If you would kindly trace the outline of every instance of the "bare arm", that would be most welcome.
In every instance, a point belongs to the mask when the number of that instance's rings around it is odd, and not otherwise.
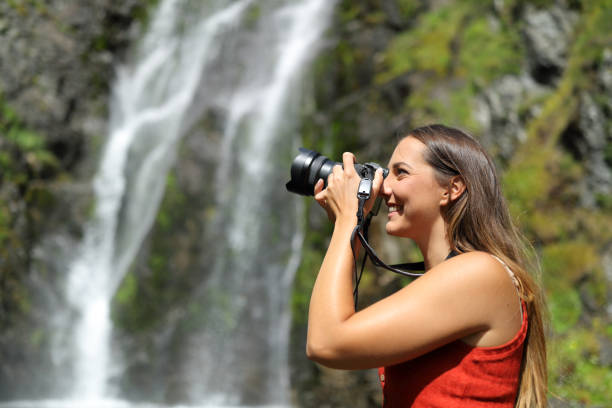
[[[350,247],[350,235],[356,223],[355,207],[351,200],[352,181],[345,181],[342,170],[334,169],[335,180],[328,180],[328,192],[320,192],[319,199],[324,197],[336,216],[334,231],[312,292],[309,314],[307,353],[310,358],[327,366],[346,369],[369,368],[399,363],[416,357],[451,341],[477,333],[487,334],[490,342],[502,344],[520,325],[520,315],[518,315],[516,291],[502,266],[488,254],[477,252],[460,255],[442,263],[428,271],[425,275],[396,293],[356,313],[354,309],[352,295],[352,277],[353,259]]]

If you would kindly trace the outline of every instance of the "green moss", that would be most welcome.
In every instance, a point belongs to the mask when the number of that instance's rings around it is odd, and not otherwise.
[[[415,28],[400,34],[392,40],[384,53],[380,71],[376,77],[376,83],[384,83],[406,73],[419,74],[419,85],[412,90],[405,103],[405,110],[414,123],[441,122],[469,130],[476,135],[479,131],[479,125],[472,115],[475,97],[480,89],[501,76],[519,73],[524,56],[517,27],[506,25],[489,15],[490,2],[467,1],[439,8],[423,14]]]
[[[364,19],[364,22],[371,25],[378,25],[382,24],[386,20],[386,16],[384,12],[382,11],[375,11],[377,12],[372,12],[367,14]]]
[[[608,142],[604,150],[604,159],[606,163],[609,167],[612,167],[612,143]]]
[[[115,300],[122,305],[126,305],[132,302],[135,298],[137,293],[138,287],[137,279],[133,273],[128,273],[125,277],[115,296]]]
[[[397,0],[397,4],[401,14],[405,18],[413,18],[422,7],[421,1],[417,0]]]
[[[0,142],[2,153],[0,157],[0,179],[13,184],[24,185],[30,181],[41,177],[43,172],[50,174],[56,174],[60,169],[59,160],[46,148],[46,139],[43,135],[26,127],[11,107],[4,102],[0,93],[0,132],[4,137]]]
[[[611,212],[612,214],[612,194],[605,194],[599,193],[595,195],[597,205],[604,211]]]
[[[609,339],[612,339],[612,324],[610,324],[605,328],[605,332]]]
[[[177,185],[176,176],[174,173],[170,172],[167,177],[166,187],[162,203],[156,217],[156,227],[163,231],[168,231],[174,223],[179,221],[183,215],[181,210],[187,203],[186,197],[180,190]]]
[[[14,236],[13,232],[11,229],[11,215],[9,205],[5,201],[0,199],[0,247],[6,247],[7,243],[6,242]]]
[[[582,305],[578,293],[572,289],[567,288],[563,290],[559,290],[548,294],[548,306],[552,319],[551,323],[556,333],[564,333],[573,328],[574,328],[582,312]]]
[[[518,32],[504,27],[499,24],[495,25],[486,16],[472,20],[463,31],[459,39],[459,53],[456,73],[459,77],[468,78],[474,81],[478,81],[480,85],[486,85],[495,79],[504,75],[518,74],[521,68],[520,64],[524,57]]]
[[[261,5],[253,3],[249,6],[244,15],[243,19],[243,23],[246,27],[253,28],[257,25],[260,19],[262,11]]]
[[[436,99],[431,103],[432,107],[432,112],[434,116],[427,122],[440,122],[448,124],[448,125],[465,129],[470,129],[472,133],[477,133],[479,126],[472,116],[474,99],[476,92],[473,86],[466,81],[451,89],[450,93]]]
[[[543,248],[542,257],[542,262],[546,277],[548,286],[552,286],[561,281],[566,282],[566,284],[571,285],[583,275],[593,271],[599,263],[600,259],[593,244],[585,242],[568,241],[549,245]]]
[[[376,82],[381,83],[387,82],[399,75],[412,71],[425,71],[433,73],[440,78],[448,73],[451,67],[452,49],[452,42],[466,13],[466,9],[459,6],[455,7],[445,7],[424,15],[414,29],[400,34],[393,39],[384,54],[384,64],[386,68],[377,76]]]
[[[523,220],[528,223],[529,229],[533,235],[537,237],[539,241],[544,243],[555,242],[559,239],[567,238],[567,231],[571,229],[573,225],[572,220],[563,209],[549,209],[548,211],[536,210],[529,213],[524,213]]]
[[[551,393],[569,401],[578,401],[587,406],[607,406],[612,385],[612,371],[607,367],[601,364],[599,357],[600,353],[600,346],[597,339],[598,333],[604,331],[596,326],[569,330],[566,336],[560,337],[553,340],[550,345],[549,356],[549,370],[550,376],[549,387]]]
[[[136,20],[140,21],[145,27],[148,25],[152,12],[155,8],[159,2],[159,0],[143,0],[132,10],[132,14]]]
[[[506,172],[503,177],[503,183],[504,191],[510,203],[510,207],[513,214],[517,217],[521,217],[530,212],[534,211],[536,207],[547,199],[549,190],[552,183],[552,176],[548,171],[547,167],[548,163],[557,161],[558,152],[553,149],[544,149],[525,151],[521,159],[515,159],[513,164]]]
[[[357,2],[350,0],[343,0],[339,7],[339,15],[340,21],[344,24],[354,21],[363,13],[363,6]]]

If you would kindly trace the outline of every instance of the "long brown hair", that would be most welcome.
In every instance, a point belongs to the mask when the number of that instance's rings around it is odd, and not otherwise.
[[[465,192],[443,209],[443,214],[448,225],[447,234],[452,249],[457,252],[484,251],[501,258],[514,273],[518,281],[519,296],[526,303],[528,316],[528,329],[521,368],[519,392],[515,406],[519,408],[546,407],[547,379],[546,348],[544,322],[545,304],[542,290],[528,271],[539,276],[539,270],[532,248],[513,223],[497,177],[494,163],[477,141],[462,131],[442,125],[436,124],[415,129],[408,133],[408,137],[414,137],[426,145],[425,160],[435,169],[437,178],[441,185],[446,185],[453,176],[461,176],[466,186]]]

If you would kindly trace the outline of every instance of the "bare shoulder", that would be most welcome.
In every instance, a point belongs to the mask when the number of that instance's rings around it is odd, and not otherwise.
[[[480,251],[474,251],[461,254],[447,260],[429,271],[426,275],[440,279],[449,279],[466,286],[475,285],[481,288],[490,285],[496,286],[500,284],[500,280],[504,283],[511,283],[510,277],[503,264],[492,255],[488,253]]]
[[[483,325],[492,328],[509,319],[515,320],[517,310],[520,314],[518,296],[512,279],[502,263],[489,253],[478,251],[458,255],[434,267],[414,283],[423,286],[424,290],[430,289],[435,290],[447,299],[453,298],[452,303],[456,307],[472,313],[471,318]]]
[[[512,338],[521,326],[522,319],[520,303],[516,288],[509,273],[501,262],[489,253],[475,251],[456,256],[444,262],[431,270],[431,279],[439,283],[444,281],[447,293],[455,292],[458,300],[457,305],[472,314],[473,322],[481,322],[482,330],[465,337],[464,341],[475,346],[481,346],[486,347],[500,345]]]

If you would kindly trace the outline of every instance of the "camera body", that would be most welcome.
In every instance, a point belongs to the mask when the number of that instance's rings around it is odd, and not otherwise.
[[[286,185],[287,190],[293,193],[308,196],[314,195],[314,186],[319,179],[323,179],[326,187],[328,177],[335,165],[342,165],[342,163],[333,161],[317,152],[303,148],[299,148],[300,152],[293,161],[291,167],[291,179]],[[370,162],[365,164],[354,163],[356,172],[358,173],[362,180],[374,180],[375,171],[379,168],[383,168],[383,178],[388,175],[389,170],[380,166],[379,164]]]

